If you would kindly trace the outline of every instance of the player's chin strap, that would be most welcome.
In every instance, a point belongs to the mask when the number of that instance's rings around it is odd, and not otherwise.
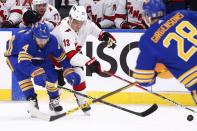
[[[163,99],[176,105],[190,111],[197,114],[197,111],[194,110],[185,106],[178,103],[172,100],[157,93],[149,90],[139,85],[135,84],[135,86],[147,92],[159,97],[162,99]],[[117,78],[128,83],[133,84],[133,82],[131,82],[121,77],[107,71],[105,71],[103,72],[109,75]],[[160,73],[159,71],[158,74]]]

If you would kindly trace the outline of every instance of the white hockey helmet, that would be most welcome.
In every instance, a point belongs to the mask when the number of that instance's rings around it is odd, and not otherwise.
[[[34,6],[37,5],[43,4],[47,4],[47,1],[45,0],[33,0],[33,4]]]
[[[79,21],[87,21],[87,15],[86,10],[83,6],[73,5],[73,6],[70,11],[69,14],[71,18]]]

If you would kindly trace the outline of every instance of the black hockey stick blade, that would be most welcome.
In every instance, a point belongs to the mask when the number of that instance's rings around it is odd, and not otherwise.
[[[158,105],[157,104],[153,104],[150,108],[145,111],[138,114],[138,115],[142,117],[146,117],[148,115],[152,113],[158,109]]]
[[[58,115],[52,116],[50,117],[49,121],[53,121],[67,115],[66,113],[63,113]]]

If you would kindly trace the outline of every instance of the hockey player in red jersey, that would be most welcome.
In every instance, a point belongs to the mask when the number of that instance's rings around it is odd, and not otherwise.
[[[115,28],[114,20],[115,16],[116,6],[117,6],[116,4],[116,0],[83,0],[79,1],[79,4],[85,7],[86,9],[87,14],[89,19],[93,21],[93,22],[97,24],[97,26],[104,29],[105,28]]]
[[[148,27],[144,21],[143,13],[143,9],[144,1],[146,0],[119,0],[117,8],[114,23],[115,21],[116,28],[127,29],[147,29]]]
[[[166,67],[177,80],[181,83],[190,91],[194,101],[197,105],[197,60],[196,62],[197,56],[197,40],[196,36],[197,32],[197,15],[195,11],[178,10],[170,14],[165,16],[165,6],[162,0],[148,0],[144,6],[146,22],[150,24],[150,27],[141,38],[139,44],[140,53],[138,57],[137,62],[136,68],[133,75],[138,83],[143,86],[150,86],[154,84],[156,79],[157,74],[155,73],[154,69],[157,63],[163,63]]]
[[[24,14],[23,18],[23,22],[20,23],[19,27],[21,28],[28,27],[26,26],[33,24],[31,23],[40,22],[44,22],[48,25],[49,29],[52,29],[60,22],[61,18],[59,14],[59,13],[56,8],[49,4],[48,4],[46,0],[33,0],[33,3],[32,10],[30,10],[30,7],[28,7],[24,9],[23,10]]]
[[[22,10],[21,6],[17,6],[16,3],[16,1],[14,0],[0,0],[0,27],[3,28],[13,28],[18,26],[18,25],[22,20]]]
[[[107,45],[106,46],[110,48],[111,47],[115,45],[116,41],[114,37],[109,33],[101,30],[96,24],[87,19],[86,9],[82,6],[73,6],[70,11],[69,16],[69,17],[64,18],[58,26],[54,28],[52,32],[53,36],[54,34],[58,40],[60,44],[64,49],[67,55],[67,57],[70,61],[71,65],[73,66],[75,71],[81,76],[81,82],[79,86],[78,87],[74,86],[73,87],[74,90],[79,91],[83,93],[85,92],[86,85],[85,80],[85,76],[82,67],[86,66],[90,71],[91,73],[95,72],[97,73],[101,72],[101,67],[99,62],[94,58],[90,58],[85,55],[81,54],[81,49],[85,43],[87,36],[92,35],[99,39],[101,41],[106,41]],[[78,95],[74,95],[77,97],[77,101],[79,105],[85,104],[85,97],[82,97]],[[83,109],[84,112],[88,111],[91,108],[89,107]]]

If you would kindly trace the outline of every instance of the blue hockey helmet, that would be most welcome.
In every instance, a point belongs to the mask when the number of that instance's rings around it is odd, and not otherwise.
[[[143,8],[146,15],[147,13],[151,19],[156,18],[163,17],[166,13],[166,8],[164,2],[163,4],[163,0],[147,0],[144,4]]]
[[[48,27],[46,23],[36,23],[33,27],[32,32],[33,30],[33,34],[36,38],[43,39],[48,39],[50,36],[50,32]]]

